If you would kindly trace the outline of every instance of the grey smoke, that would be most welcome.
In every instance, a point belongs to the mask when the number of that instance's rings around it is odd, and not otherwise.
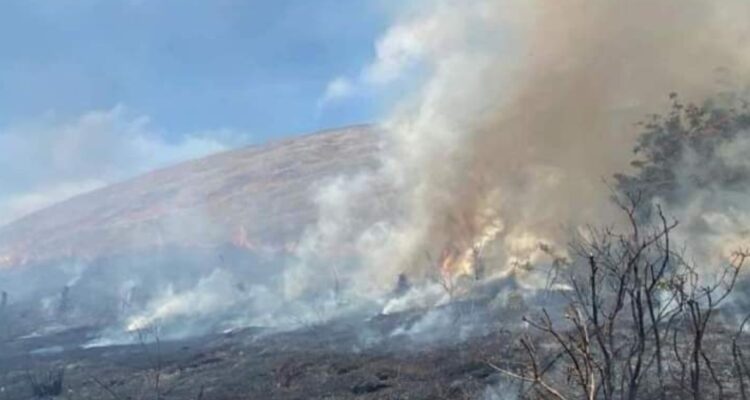
[[[406,272],[417,281],[435,280],[436,260],[446,247],[468,248],[488,224],[496,223],[503,228],[489,250],[495,272],[521,264],[551,262],[539,243],[564,256],[567,236],[561,226],[617,223],[617,214],[608,203],[609,192],[603,181],[617,172],[627,171],[637,130],[633,125],[648,114],[668,108],[668,93],[677,92],[689,100],[700,100],[726,88],[740,88],[747,83],[748,57],[746,50],[750,28],[741,17],[750,13],[750,4],[743,1],[716,2],[700,0],[614,1],[447,1],[419,2],[397,21],[378,43],[376,59],[354,81],[369,84],[386,84],[415,66],[426,75],[421,86],[396,107],[386,122],[386,152],[379,178],[394,183],[398,194],[394,218],[381,220],[378,239],[357,250],[357,267],[349,270],[354,292],[377,297],[391,289],[399,273]],[[361,189],[350,200],[361,197]]]

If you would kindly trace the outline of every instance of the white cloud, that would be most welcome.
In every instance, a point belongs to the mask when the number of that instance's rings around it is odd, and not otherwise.
[[[9,195],[0,201],[0,224],[4,223],[31,213],[35,211],[52,205],[60,201],[82,193],[97,189],[106,185],[104,181],[90,180],[91,181],[67,182],[40,188],[39,190]]]
[[[90,111],[74,118],[61,119],[49,114],[31,122],[0,128],[0,181],[4,182],[0,190],[0,224],[9,222],[29,213],[84,192],[157,168],[224,150],[245,140],[244,136],[225,130],[187,134],[170,141],[166,133],[154,127],[148,116],[133,113],[123,106],[117,106],[111,109]]]
[[[381,85],[395,81],[408,69],[419,62],[427,53],[432,41],[437,35],[438,31],[435,26],[434,18],[415,18],[392,26],[375,44],[376,56],[372,63],[364,68],[359,79],[368,85]]]
[[[475,17],[484,18],[488,10],[477,6],[477,2],[471,1],[472,8],[460,3],[447,1],[435,4],[431,3],[413,13],[408,13],[394,22],[374,44],[375,56],[355,77],[340,76],[331,80],[317,103],[322,107],[333,101],[338,100],[385,87],[407,76],[415,67],[429,64],[435,61],[432,56],[437,53],[446,54],[445,49],[454,46],[466,46],[465,42],[456,41],[457,33],[465,29],[466,21],[455,18],[456,7],[463,9],[470,8],[468,12],[473,13]]]
[[[349,79],[345,77],[336,77],[328,83],[324,92],[317,102],[318,109],[321,109],[333,102],[352,96],[356,91],[355,84]]]

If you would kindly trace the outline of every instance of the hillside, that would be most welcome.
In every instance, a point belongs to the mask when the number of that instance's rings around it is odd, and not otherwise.
[[[350,175],[376,166],[379,138],[373,126],[353,126],[230,151],[159,170],[73,198],[32,214],[0,228],[0,269],[65,259],[88,260],[162,247],[212,247],[230,244],[248,249],[281,250],[293,246],[300,233],[316,216],[313,200],[316,189],[324,182],[341,175]]]

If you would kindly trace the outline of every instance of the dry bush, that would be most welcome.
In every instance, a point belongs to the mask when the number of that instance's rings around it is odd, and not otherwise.
[[[695,399],[744,396],[747,391],[743,377],[749,373],[739,341],[742,327],[734,335],[735,375],[728,378],[717,367],[727,355],[706,344],[707,337],[725,334],[717,318],[721,305],[728,299],[735,286],[749,252],[739,251],[723,266],[697,270],[674,247],[670,236],[678,222],[668,221],[659,207],[655,212],[655,223],[648,223],[641,196],[629,196],[615,199],[630,223],[625,231],[590,228],[587,234],[574,240],[571,246],[574,258],[564,279],[571,289],[567,294],[569,303],[563,315],[551,315],[544,309],[538,316],[525,319],[534,332],[520,340],[529,361],[523,368],[506,368],[491,364],[505,375],[530,383],[527,397],[566,399],[664,399],[685,396]]]

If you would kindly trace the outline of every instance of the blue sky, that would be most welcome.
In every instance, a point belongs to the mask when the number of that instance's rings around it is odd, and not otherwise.
[[[1,0],[0,5],[0,215],[0,225],[58,201],[166,165],[249,143],[260,143],[287,135],[377,120],[387,106],[384,95],[368,88],[362,72],[378,56],[377,41],[387,31],[400,5],[384,0]],[[398,46],[387,55],[400,57]]]
[[[60,117],[79,115],[92,110],[107,109],[120,105],[149,116],[155,124],[171,135],[194,131],[229,129],[244,132],[261,141],[279,135],[372,120],[376,118],[378,106],[370,99],[353,99],[319,109],[316,102],[332,76],[353,73],[372,57],[373,43],[387,23],[383,7],[373,0],[4,0],[0,5],[0,126],[33,119],[44,113],[53,112]]]

